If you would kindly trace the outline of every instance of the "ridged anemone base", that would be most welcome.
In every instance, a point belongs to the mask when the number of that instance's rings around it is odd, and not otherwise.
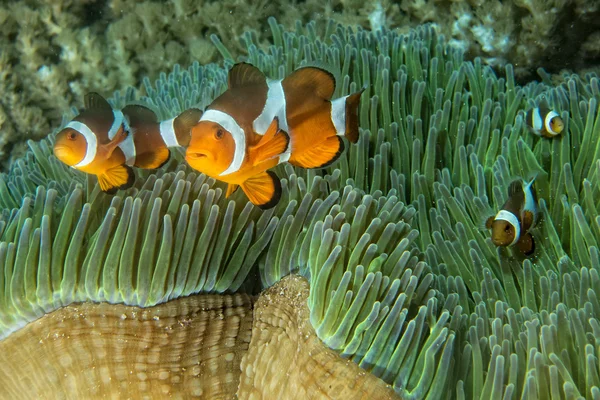
[[[175,300],[153,307],[143,309],[131,306],[87,303],[67,306],[29,324],[0,342],[0,383],[2,398],[21,399],[171,398],[233,399],[284,399],[390,399],[397,398],[391,387],[326,347],[318,338],[310,323],[307,303],[309,284],[303,277],[289,276],[261,294],[256,302],[253,314],[253,299],[246,295],[197,295]]]

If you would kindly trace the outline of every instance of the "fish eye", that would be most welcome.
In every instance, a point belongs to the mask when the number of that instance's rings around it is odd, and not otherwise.
[[[505,232],[508,233],[510,232],[511,228],[508,224],[505,228]]]
[[[224,131],[222,129],[218,129],[215,134],[216,139],[221,139],[224,135]]]
[[[70,140],[75,140],[77,136],[76,132],[74,131],[69,131],[67,134],[67,138]]]

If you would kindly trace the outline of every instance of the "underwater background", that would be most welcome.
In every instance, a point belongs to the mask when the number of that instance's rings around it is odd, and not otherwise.
[[[600,250],[600,79],[600,3],[589,1],[298,1],[294,2],[188,1],[30,1],[4,2],[0,7],[0,149],[3,166],[0,184],[0,398],[162,398],[167,397],[297,399],[310,398],[497,399],[600,399]],[[204,108],[227,88],[227,71],[238,61],[250,62],[272,79],[282,79],[304,64],[321,63],[339,77],[334,98],[366,88],[359,107],[360,137],[333,166],[313,171],[282,164],[273,169],[282,180],[282,199],[274,209],[263,211],[250,204],[242,192],[225,199],[225,185],[188,167],[179,151],[157,171],[137,171],[134,187],[111,196],[101,192],[94,177],[65,166],[52,155],[53,135],[78,113],[85,94],[93,90],[106,96],[115,109],[137,102],[155,108],[163,121],[193,106]],[[505,205],[511,180],[534,176],[541,220],[531,231],[537,245],[532,256],[494,245],[484,220]],[[566,124],[561,135],[542,138],[527,128],[526,113],[544,103],[557,112]]]

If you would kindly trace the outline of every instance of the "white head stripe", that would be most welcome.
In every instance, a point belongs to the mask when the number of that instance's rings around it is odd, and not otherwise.
[[[113,110],[113,115],[114,117],[113,122],[108,132],[108,136],[109,140],[112,140],[115,136],[119,130],[119,129],[125,120],[124,116],[122,112],[118,110]]]
[[[218,110],[206,110],[200,119],[200,121],[208,121],[216,123],[220,125],[232,135],[235,145],[234,157],[229,167],[219,175],[222,176],[230,174],[239,170],[245,158],[246,148],[246,139],[244,131],[230,115]]]
[[[175,147],[179,146],[179,144],[175,132],[174,126],[174,122],[175,118],[167,120],[160,123],[160,134],[164,142],[167,147]]]
[[[532,110],[532,127],[535,131],[539,131],[543,128],[542,119],[539,108],[536,108]]]
[[[253,129],[257,134],[262,135],[267,131],[275,116],[279,117],[279,127],[283,130],[288,131],[286,112],[286,103],[285,94],[282,85],[282,80],[272,81],[274,80],[268,80],[268,89],[266,101],[263,109],[261,113],[253,122]]]
[[[86,141],[87,146],[85,156],[80,162],[73,166],[74,168],[83,167],[89,165],[95,158],[97,151],[97,140],[96,136],[87,125],[81,122],[77,121],[71,121],[64,127],[72,129],[78,132],[83,135]]]
[[[336,134],[340,136],[344,136],[346,127],[346,117],[345,113],[346,107],[346,100],[348,96],[345,96],[332,101],[331,104],[331,119],[334,126],[336,130]]]
[[[497,220],[502,220],[506,221],[512,225],[514,229],[515,233],[514,238],[510,246],[514,245],[518,241],[520,237],[520,224],[516,216],[512,213],[506,210],[500,210],[497,214],[495,218]]]
[[[558,134],[552,129],[551,125],[551,122],[553,118],[558,117],[558,114],[554,111],[549,111],[545,118],[545,127],[546,131],[550,134],[554,135]]]

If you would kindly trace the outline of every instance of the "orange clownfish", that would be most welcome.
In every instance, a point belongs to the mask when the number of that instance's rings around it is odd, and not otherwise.
[[[228,183],[227,195],[231,195],[240,185],[252,203],[264,209],[272,207],[279,201],[281,187],[277,176],[268,169],[287,161],[296,166],[307,168],[318,168],[326,166],[338,159],[344,149],[343,135],[353,142],[358,141],[358,105],[362,91],[331,101],[335,86],[335,79],[328,71],[314,67],[302,67],[283,80],[268,80],[258,68],[246,63],[240,63],[233,66],[228,75],[228,89],[209,106],[196,126],[192,128],[190,144],[185,158],[192,167],[210,176]]]
[[[488,218],[486,222],[486,228],[492,230],[492,242],[497,246],[511,246],[515,245],[525,256],[529,256],[533,254],[535,250],[535,244],[534,239],[529,231],[534,227],[538,218],[538,209],[536,192],[533,186],[534,178],[529,183],[521,179],[514,180],[509,186],[508,191],[508,198],[498,213],[494,216]]]
[[[561,134],[564,129],[564,122],[557,112],[549,109],[547,106],[542,106],[531,109],[527,113],[525,119],[527,125],[531,132],[539,136],[547,138],[552,138]]]
[[[155,113],[150,109],[140,105],[129,105],[120,110],[114,110],[104,98],[96,93],[89,93],[84,98],[85,109],[65,126],[57,135],[54,147],[54,154],[62,162],[74,168],[97,176],[100,187],[104,192],[111,193],[131,187],[134,181],[132,166],[147,169],[158,168],[168,161],[170,154],[169,147],[188,145],[190,134],[190,129],[197,121],[202,112],[197,109],[187,110],[175,118],[159,122]]]

